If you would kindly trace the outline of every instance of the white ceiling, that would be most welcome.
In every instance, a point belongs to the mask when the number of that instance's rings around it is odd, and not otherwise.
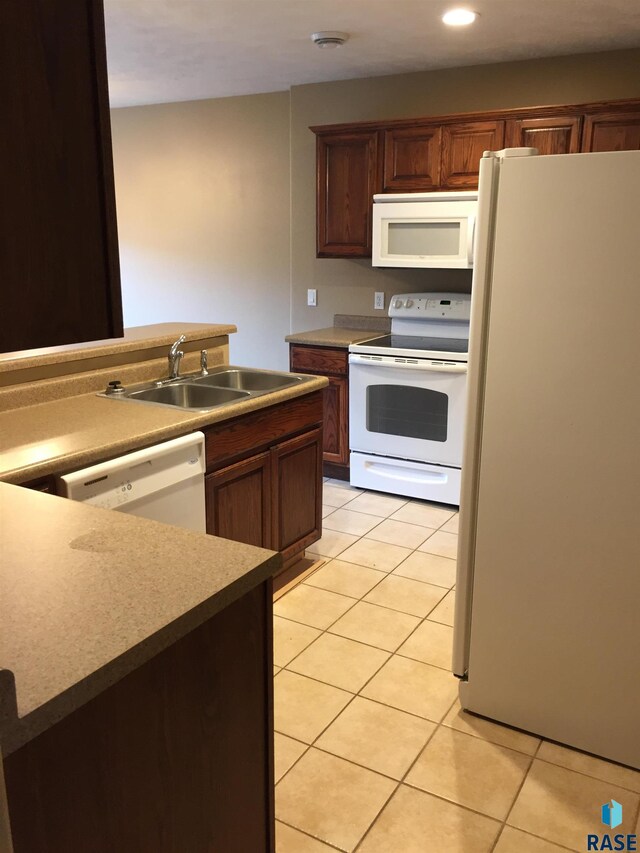
[[[116,107],[286,90],[292,85],[415,71],[640,46],[640,0],[475,0],[470,4],[443,0],[105,0],[111,106]],[[459,30],[445,27],[439,19],[446,9],[466,5],[482,15],[473,26]],[[351,34],[348,43],[337,50],[319,50],[309,38],[316,30],[341,30]]]

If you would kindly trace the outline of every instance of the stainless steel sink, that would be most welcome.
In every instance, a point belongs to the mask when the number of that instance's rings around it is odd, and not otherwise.
[[[190,409],[207,410],[249,396],[247,391],[205,386],[193,383],[175,384],[133,391],[127,394],[128,399],[159,403]]]
[[[158,405],[171,406],[194,411],[208,411],[217,407],[231,404],[251,397],[255,397],[310,381],[312,377],[273,371],[225,366],[214,369],[208,373],[183,376],[172,380],[165,380],[124,388],[114,381],[107,390],[99,395],[117,399]]]
[[[243,390],[249,392],[267,392],[279,390],[302,382],[303,378],[299,376],[240,368],[234,368],[212,373],[192,380],[199,385]]]

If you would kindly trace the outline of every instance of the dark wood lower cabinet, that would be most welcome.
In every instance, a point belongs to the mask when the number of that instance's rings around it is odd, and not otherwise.
[[[321,536],[322,498],[322,421],[323,405],[322,390],[309,395],[223,423],[206,431],[208,473],[205,478],[207,523],[207,533],[279,551],[286,566]]]
[[[4,760],[6,788],[15,853],[209,853],[268,853],[274,852],[272,654],[272,585],[263,583]]]
[[[222,469],[207,476],[205,480],[206,496],[207,531],[228,539],[266,548],[271,547],[271,455],[267,451]]]
[[[272,547],[282,553],[285,562],[296,553],[321,537],[322,476],[322,429],[315,429],[279,445],[272,450],[272,505],[278,509],[274,515]]]
[[[346,348],[339,348],[294,344],[290,344],[290,369],[294,372],[327,376],[330,386],[324,390],[323,437],[323,472],[325,476],[346,480],[349,480],[349,411],[348,352]]]

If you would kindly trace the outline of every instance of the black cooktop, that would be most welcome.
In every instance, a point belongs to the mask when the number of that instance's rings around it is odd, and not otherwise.
[[[367,346],[387,348],[409,349],[431,351],[463,353],[468,353],[468,339],[429,337],[406,335],[391,334],[360,343],[360,346]]]

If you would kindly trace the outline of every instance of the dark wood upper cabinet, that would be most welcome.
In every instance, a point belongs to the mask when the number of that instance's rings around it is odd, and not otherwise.
[[[582,141],[582,152],[598,152],[624,150],[640,150],[640,109],[633,112],[601,112],[586,116],[584,126]]]
[[[640,149],[640,99],[622,101],[540,107],[317,127],[310,128],[317,135],[317,257],[371,257],[371,199],[375,192],[452,191],[478,188],[479,161],[485,150],[499,150],[504,147],[536,147],[541,154],[551,154]]]
[[[422,126],[387,130],[384,136],[384,165],[383,192],[402,192],[416,190],[431,190],[439,186],[440,161],[441,127],[437,125]]]
[[[500,150],[504,143],[504,121],[475,121],[443,126],[442,133],[441,173],[440,185],[442,189],[460,190],[477,188],[480,158],[485,150]]]
[[[317,195],[317,257],[371,257],[372,227],[371,223],[373,194],[381,190],[380,136],[378,132],[365,131],[339,134],[317,135],[318,180]]]
[[[0,352],[122,336],[122,317],[106,65],[104,23],[101,0],[75,0],[69,4],[53,0],[8,0],[0,4],[0,101],[3,105],[0,156],[2,175],[2,217],[0,233],[0,275],[2,282]]]
[[[541,155],[576,153],[580,151],[580,134],[581,116],[542,118],[516,119],[507,121],[505,135],[505,147],[535,147]]]

